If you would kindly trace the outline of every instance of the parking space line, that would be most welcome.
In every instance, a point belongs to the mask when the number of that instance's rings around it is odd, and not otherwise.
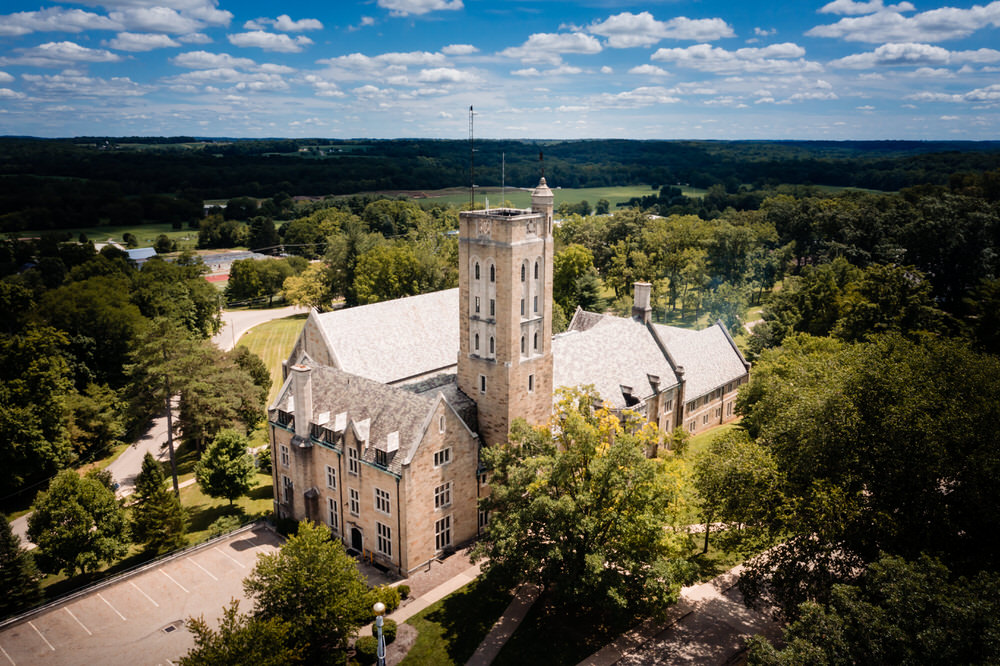
[[[50,649],[51,651],[55,651],[54,647],[30,620],[28,623],[45,643]]]
[[[123,621],[127,621],[125,616],[121,613],[109,602],[105,599],[101,593],[97,593],[98,598],[99,598],[115,612]]]
[[[245,565],[240,562],[216,546],[214,549],[229,559],[242,568],[246,568]]]
[[[151,602],[154,606],[158,608],[159,604],[155,601],[146,593],[133,582],[129,583],[141,594]]]
[[[6,651],[0,645],[0,650],[9,662],[10,662],[11,666],[16,666],[16,663],[14,661]]]
[[[64,607],[64,609],[89,635],[93,635],[91,631],[76,617],[68,607]]]
[[[189,590],[188,590],[176,580],[162,569],[158,570],[176,585],[183,591],[186,593],[189,593]]]
[[[218,581],[217,577],[193,559],[186,560],[195,565],[209,576],[214,580]]]

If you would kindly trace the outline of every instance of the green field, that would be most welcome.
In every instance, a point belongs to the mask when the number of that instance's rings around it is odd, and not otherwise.
[[[306,313],[284,318],[264,323],[254,327],[241,337],[237,344],[246,346],[261,358],[269,369],[271,374],[272,384],[268,397],[268,405],[276,397],[282,383],[281,368],[281,363],[288,358],[307,317]]]
[[[85,234],[89,240],[95,242],[106,242],[110,239],[124,245],[123,239],[124,233],[132,233],[138,241],[138,247],[148,247],[153,245],[158,235],[165,234],[171,239],[177,241],[179,249],[189,248],[194,249],[197,243],[198,231],[193,229],[174,230],[169,223],[123,226],[100,226],[68,229],[30,230],[16,232],[17,236],[29,237],[50,234],[60,234],[69,233],[75,241],[81,232]]]
[[[553,190],[556,206],[561,202],[576,203],[586,200],[593,206],[600,199],[606,199],[610,202],[612,212],[618,203],[626,203],[630,198],[646,196],[657,192],[649,186],[624,186],[618,187],[564,189],[557,188]],[[477,188],[476,201],[479,205],[484,203],[485,198],[489,198],[491,206],[499,206],[502,198],[516,207],[525,208],[530,206],[530,190],[509,188],[503,193],[499,187]],[[430,191],[420,192],[427,197],[415,200],[457,205],[467,204],[469,200],[468,189],[452,188],[447,190]],[[702,197],[706,191],[695,188],[682,187],[683,194],[690,197]],[[408,192],[411,196],[417,193]]]

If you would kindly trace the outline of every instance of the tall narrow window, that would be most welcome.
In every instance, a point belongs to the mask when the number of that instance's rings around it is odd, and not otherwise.
[[[534,376],[532,373],[528,378],[528,389],[529,393],[534,391]]]
[[[487,381],[485,375],[480,375],[480,392],[485,394],[486,393],[487,385]]]
[[[521,270],[521,280],[523,283],[526,279],[526,266],[522,263]]]
[[[477,261],[474,266],[474,271],[475,279],[478,280],[480,279],[480,265]]]
[[[533,310],[536,314],[538,311],[538,297],[536,294],[533,298]]]
[[[480,297],[476,295],[475,300],[475,313],[478,314],[480,313]]]
[[[495,282],[496,280],[496,270],[494,265],[490,265],[490,282]]]
[[[451,516],[449,515],[435,522],[435,541],[437,550],[442,550],[451,546]]]
[[[533,336],[533,348],[536,352],[538,349],[538,332],[536,331]]]
[[[536,261],[534,264],[534,279],[538,280],[539,276],[539,263]]]
[[[526,354],[526,340],[525,336],[521,336],[520,344],[521,346],[521,351],[522,355]]]
[[[354,475],[358,475],[360,467],[359,462],[359,454],[356,446],[348,446],[348,473]]]
[[[328,523],[330,528],[335,532],[337,532],[339,528],[339,516],[337,502],[332,498],[328,498]]]
[[[495,352],[495,341],[494,337],[490,336],[489,350],[489,352],[492,356]]]
[[[490,317],[494,317],[495,315],[495,299],[490,299]]]
[[[391,528],[388,526],[378,522],[376,522],[377,534],[377,544],[376,548],[379,553],[387,557],[392,557],[391,540]]]
[[[293,498],[293,482],[289,477],[283,476],[283,495],[285,504],[291,503]]]
[[[480,344],[479,335],[480,334],[476,333],[474,339],[474,351],[478,352],[479,350]]]
[[[328,465],[326,467],[326,471],[327,487],[335,490],[337,486],[336,481],[336,468]]]
[[[520,299],[520,313],[522,317],[525,316],[525,299],[521,298],[523,299]]]
[[[360,515],[360,494],[358,490],[351,488],[349,491],[349,505],[350,513],[355,516]]]

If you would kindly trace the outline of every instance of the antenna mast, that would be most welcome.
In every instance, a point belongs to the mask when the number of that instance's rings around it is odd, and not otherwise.
[[[474,199],[474,190],[475,186],[474,181],[474,113],[473,106],[470,104],[469,111],[469,133],[470,155],[470,210],[475,210]]]
[[[506,206],[505,191],[505,152],[502,152],[502,188],[501,207]]]

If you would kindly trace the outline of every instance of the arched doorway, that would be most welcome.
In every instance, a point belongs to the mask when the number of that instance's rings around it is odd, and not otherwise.
[[[354,526],[351,530],[351,545],[352,549],[359,552],[363,552],[363,535],[361,530]]]

